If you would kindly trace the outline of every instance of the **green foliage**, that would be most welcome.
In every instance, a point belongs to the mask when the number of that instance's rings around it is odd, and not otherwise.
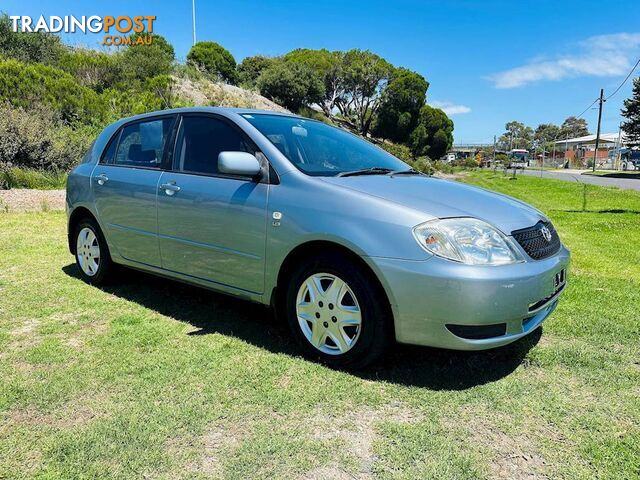
[[[26,64],[11,59],[0,61],[0,101],[9,102],[19,107],[30,108],[34,105],[44,104],[59,113],[61,119],[68,123],[79,122],[89,124],[99,123],[103,120],[104,102],[96,92],[79,84],[73,76],[59,69],[41,64]]]
[[[437,159],[444,155],[453,143],[453,123],[441,109],[435,108],[425,104],[420,111],[418,125],[412,133],[410,137],[410,143],[411,149],[415,156],[428,155],[432,158]]]
[[[587,121],[582,118],[578,118],[574,116],[570,116],[563,122],[560,128],[560,134],[562,138],[574,138],[589,135],[589,131]]]
[[[13,167],[42,170],[59,171],[67,170],[80,160],[90,145],[93,136],[97,132],[88,128],[74,129],[61,123],[55,113],[49,109],[41,107],[29,111],[6,104],[0,106],[0,164],[5,169]]]
[[[553,148],[553,142],[559,138],[561,129],[557,125],[549,124],[540,124],[534,131],[533,139],[538,147],[543,148],[546,150],[549,150]]]
[[[257,84],[261,94],[292,111],[297,112],[304,106],[320,101],[324,94],[324,86],[320,78],[310,67],[297,63],[278,61],[263,71],[258,80]]]
[[[624,101],[624,106],[621,113],[626,119],[621,128],[627,137],[627,143],[631,146],[640,146],[640,77],[633,80],[632,96]]]
[[[156,34],[140,33],[132,35],[132,41],[134,45],[126,47],[122,54],[122,69],[126,81],[139,81],[143,82],[149,78],[161,75],[167,75],[171,73],[175,56],[173,47],[161,36]],[[139,45],[135,45],[136,38],[151,35],[153,42],[149,45],[143,44]]]
[[[187,56],[188,62],[215,78],[234,84],[237,82],[238,76],[235,60],[231,53],[220,45],[214,42],[208,41],[196,43],[190,50]]]
[[[499,137],[498,142],[501,149],[505,150],[509,150],[517,148],[522,148],[529,149],[533,136],[533,129],[517,121],[511,121],[506,124],[505,127],[506,132]]]
[[[112,87],[117,83],[122,81],[124,72],[123,62],[121,53],[107,54],[109,53],[88,49],[70,49],[62,54],[58,62],[57,67],[74,76],[80,85],[93,89],[97,92],[101,92],[106,89]],[[146,47],[136,47],[139,48],[148,48]]]
[[[275,60],[272,58],[260,55],[249,57],[247,57],[237,66],[238,80],[240,84],[250,88],[255,88],[257,85],[257,80],[261,73],[267,68],[272,65]]]
[[[337,105],[342,113],[352,117],[356,123],[361,134],[367,135],[375,115],[380,105],[381,94],[394,69],[390,63],[372,52],[354,49],[347,52],[344,56],[344,78],[347,97]]]
[[[324,95],[319,104],[327,116],[332,116],[335,108],[346,103],[346,81],[344,65],[345,53],[338,51],[329,51],[325,49],[318,50],[306,49],[297,49],[290,52],[283,57],[285,61],[297,63],[304,65],[315,71],[322,80],[324,87]]]
[[[43,190],[52,189],[61,189],[65,188],[67,175],[66,172],[55,170],[51,171],[30,169],[13,167],[11,168],[3,168],[0,164],[0,189],[24,188],[29,189],[39,189]]]
[[[504,153],[497,153],[495,156],[495,161],[498,162],[502,163],[503,165],[507,165],[510,163],[510,159],[508,155]]]
[[[0,56],[11,58],[24,62],[40,62],[48,64],[55,64],[63,53],[65,49],[59,37],[50,33],[38,32],[13,32],[11,22],[7,14],[2,14],[0,17]]]
[[[396,142],[407,142],[411,133],[415,128],[418,122],[420,111],[425,103],[425,97],[429,84],[421,75],[404,68],[398,68],[394,72],[382,95],[382,100],[374,128],[374,134],[381,137],[390,139]]]
[[[414,158],[410,148],[405,145],[385,142],[382,142],[377,145],[383,149],[397,158],[407,163],[411,163]]]

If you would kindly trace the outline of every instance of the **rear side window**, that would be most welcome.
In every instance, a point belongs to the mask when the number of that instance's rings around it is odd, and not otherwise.
[[[104,152],[101,158],[101,163],[108,164],[112,164],[115,156],[115,152],[118,144],[119,131],[110,141],[107,148]]]
[[[164,118],[155,120],[135,123],[124,128],[121,133],[114,159],[112,163],[116,165],[150,168],[159,168],[161,164],[165,145],[170,134],[173,118]]]
[[[247,138],[238,130],[223,120],[208,116],[184,116],[176,142],[176,170],[191,173],[214,175],[218,173],[217,163],[219,153],[223,151],[238,151],[256,153],[254,149]]]

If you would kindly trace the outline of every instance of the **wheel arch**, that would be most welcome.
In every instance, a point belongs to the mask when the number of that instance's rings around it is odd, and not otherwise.
[[[88,218],[93,220],[99,224],[94,214],[87,208],[82,206],[77,206],[71,213],[69,217],[67,235],[68,233],[68,246],[71,253],[75,255],[75,243],[73,239],[73,234],[78,223],[83,219]]]
[[[333,252],[342,254],[351,260],[362,269],[374,284],[375,288],[384,296],[384,305],[389,315],[393,320],[393,310],[391,306],[391,298],[379,276],[372,266],[363,259],[363,257],[344,245],[328,240],[312,240],[298,245],[289,252],[281,264],[277,274],[276,283],[271,293],[270,303],[278,313],[283,312],[283,304],[286,288],[286,283],[296,265],[303,259],[322,253]]]

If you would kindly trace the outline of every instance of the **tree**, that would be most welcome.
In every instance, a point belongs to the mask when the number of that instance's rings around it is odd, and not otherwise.
[[[324,94],[324,85],[316,73],[310,68],[301,64],[281,61],[276,61],[259,76],[257,84],[261,94],[290,110],[296,112],[301,108],[321,101]]]
[[[187,55],[187,61],[212,76],[234,85],[237,81],[236,61],[230,52],[220,45],[214,42],[208,41],[196,43],[190,50]]]
[[[516,148],[520,148],[529,149],[533,136],[533,130],[529,127],[520,122],[514,121],[506,123],[505,128],[506,132],[500,136],[498,143],[500,144],[500,148],[504,150],[510,150]]]
[[[173,47],[168,42],[165,38],[159,35],[142,32],[133,34],[131,38],[132,42],[131,46],[126,47],[122,54],[122,67],[125,77],[130,80],[138,80],[143,82],[150,78],[160,75],[167,75],[171,73],[175,56]],[[150,45],[145,44],[135,45],[138,38],[148,35],[152,36],[152,41]]]
[[[120,53],[114,53],[110,54],[102,51],[80,48],[75,48],[66,52],[59,58],[58,67],[74,76],[81,85],[88,87],[98,92],[101,92],[113,86],[117,83],[122,81],[123,77],[124,62]]]
[[[417,125],[421,109],[425,103],[425,97],[429,84],[421,75],[404,68],[398,68],[394,72],[382,95],[382,99],[374,128],[374,133],[383,138],[387,138],[400,143],[406,143],[411,133]]]
[[[259,55],[247,57],[237,66],[238,78],[239,83],[251,88],[256,87],[257,80],[261,73],[267,68],[272,65],[275,60],[272,58]]]
[[[428,155],[430,158],[435,159],[442,157],[453,144],[453,134],[454,124],[442,110],[428,105],[421,107],[418,125],[410,135],[410,146],[414,156]]]
[[[540,124],[535,130],[533,137],[534,141],[540,146],[547,150],[551,150],[555,141],[559,139],[560,132],[560,128],[556,125],[550,124]]]
[[[296,49],[287,54],[282,58],[287,62],[295,62],[306,66],[314,70],[322,80],[324,85],[324,95],[319,104],[325,114],[329,117],[333,116],[335,109],[345,102],[346,88],[346,81],[344,63],[345,56],[344,52],[337,51],[304,49]]]
[[[621,112],[622,116],[627,119],[622,125],[621,127],[627,138],[627,144],[631,146],[640,146],[640,77],[633,80],[632,96],[624,101],[624,107]]]
[[[570,116],[563,122],[560,128],[560,138],[574,138],[588,135],[590,134],[586,120],[580,118],[580,119],[574,116]]]
[[[344,57],[345,99],[336,104],[342,113],[353,118],[361,134],[366,136],[371,126],[372,121],[380,106],[381,94],[393,71],[393,66],[388,62],[372,52],[355,49],[347,52]]]

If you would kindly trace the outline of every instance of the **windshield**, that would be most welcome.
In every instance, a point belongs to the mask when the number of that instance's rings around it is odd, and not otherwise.
[[[264,135],[300,170],[309,175],[320,176],[333,176],[343,173],[372,168],[393,171],[408,170],[409,166],[383,150],[358,137],[340,129],[332,127],[320,122],[294,117],[264,114],[246,114],[242,116]]]

